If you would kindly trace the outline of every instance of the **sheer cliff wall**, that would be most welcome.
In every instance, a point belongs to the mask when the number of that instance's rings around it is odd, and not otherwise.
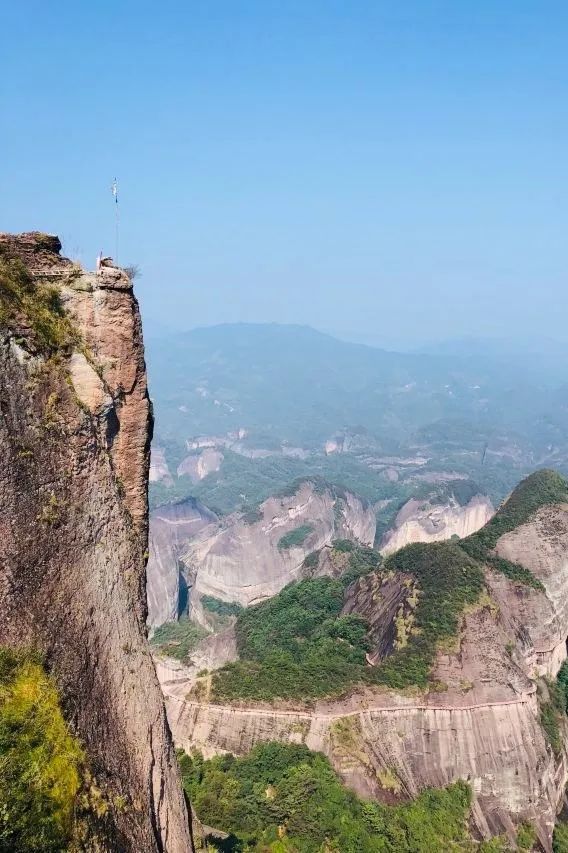
[[[35,233],[16,236],[0,235],[0,257],[5,271],[15,270],[23,283],[21,291],[10,289],[9,276],[0,281],[0,395],[0,644],[39,648],[58,686],[66,718],[86,749],[90,770],[108,805],[97,827],[99,849],[145,853],[186,853],[192,849],[187,813],[163,701],[146,641],[145,563],[147,555],[147,484],[152,420],[147,388],[139,310],[129,279],[122,270],[109,266],[92,275],[61,256],[58,238]],[[58,323],[68,324],[71,331],[56,341],[50,310]],[[34,308],[35,294],[41,294],[47,309]]]

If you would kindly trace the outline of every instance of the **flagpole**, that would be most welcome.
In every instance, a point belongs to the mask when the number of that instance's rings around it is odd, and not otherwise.
[[[119,218],[118,195],[118,186],[116,177],[115,176],[112,186],[112,192],[115,202],[115,262],[118,266],[119,244]]]

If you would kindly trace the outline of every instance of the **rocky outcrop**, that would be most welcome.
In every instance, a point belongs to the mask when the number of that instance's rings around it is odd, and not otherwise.
[[[541,725],[541,707],[548,699],[543,674],[554,677],[566,655],[568,625],[568,505],[559,503],[541,506],[524,522],[497,538],[494,554],[528,568],[543,586],[542,590],[515,582],[488,564],[485,568],[486,590],[463,614],[458,637],[439,648],[432,674],[432,689],[401,694],[385,688],[362,688],[340,700],[311,703],[235,703],[230,706],[211,704],[194,668],[182,668],[163,685],[174,737],[185,749],[195,745],[207,755],[227,751],[243,754],[260,741],[275,738],[291,742],[301,741],[326,754],[345,781],[362,795],[391,802],[416,795],[422,789],[464,779],[470,783],[474,796],[471,828],[480,839],[505,832],[512,840],[521,821],[533,823],[543,850],[551,851],[555,814],[562,800],[568,775],[566,747],[555,755]],[[357,580],[346,592],[344,612],[362,615],[370,622],[368,663],[371,667],[398,645],[406,643],[414,597],[422,593],[411,577],[380,571]],[[564,744],[568,743],[568,720],[558,720]]]
[[[87,273],[59,255],[60,244],[56,237],[30,233],[16,237],[0,234],[0,253],[22,259],[33,275],[25,301],[15,297],[0,332],[0,503],[0,644],[39,648],[57,684],[67,719],[84,746],[93,778],[106,801],[104,821],[95,819],[98,850],[140,853],[185,853],[192,849],[186,808],[160,691],[146,639],[145,553],[147,545],[147,484],[152,420],[147,390],[139,310],[127,275],[116,267],[106,267],[97,274]],[[48,344],[41,340],[61,315],[60,304],[70,313],[76,334],[58,344],[54,332]],[[28,308],[34,305],[35,293],[49,294],[49,302],[39,303],[32,321]]]
[[[207,595],[246,606],[270,597],[299,576],[305,557],[311,552],[330,544],[332,540],[343,538],[371,545],[375,531],[375,518],[372,509],[364,506],[361,500],[348,492],[337,493],[332,487],[320,487],[307,480],[292,495],[267,499],[259,508],[258,513],[248,518],[238,514],[231,515],[219,523],[203,528],[188,544],[183,560],[194,581],[191,599],[192,612],[200,621],[203,615],[198,604],[200,596]],[[288,546],[285,537],[295,531],[304,531],[304,536]]]
[[[210,448],[205,448],[201,452],[191,454],[184,458],[177,469],[177,476],[188,476],[193,483],[197,483],[211,473],[219,471],[224,458],[222,453],[217,450]]]
[[[477,494],[466,505],[460,505],[453,496],[443,503],[432,503],[427,500],[410,499],[401,509],[397,515],[393,526],[384,536],[380,545],[381,553],[386,556],[409,544],[416,542],[429,542],[442,541],[454,537],[463,538],[475,532],[485,525],[494,514],[494,509],[489,498]]]
[[[164,449],[154,444],[151,451],[149,478],[150,483],[155,482],[162,482],[167,486],[172,486],[174,482],[169,469]]]
[[[214,525],[217,521],[216,515],[195,499],[190,498],[175,504],[165,505],[153,511],[150,518],[149,556],[147,572],[148,623],[150,627],[156,627],[166,622],[176,620],[187,603],[187,589],[185,596],[180,593],[186,586],[180,557],[187,547],[188,541],[207,525]]]

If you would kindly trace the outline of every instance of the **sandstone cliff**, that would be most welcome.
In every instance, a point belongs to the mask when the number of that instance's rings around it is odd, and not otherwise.
[[[188,584],[192,618],[210,628],[207,616],[200,604],[201,595],[210,595],[225,601],[247,605],[273,595],[289,582],[300,576],[303,561],[308,554],[341,537],[370,545],[374,539],[375,519],[373,511],[351,493],[336,493],[332,487],[322,488],[307,480],[296,488],[293,495],[270,498],[247,517],[237,512],[221,520],[198,501],[192,499],[161,507],[152,512],[150,520],[150,555],[148,571],[149,626],[154,627],[179,617],[180,603],[186,603],[180,589]],[[305,527],[305,538],[298,544],[282,548],[283,536]]]
[[[369,545],[373,542],[376,522],[373,511],[349,492],[339,494],[331,487],[318,487],[308,480],[299,485],[292,495],[266,499],[252,519],[236,514],[204,528],[190,541],[182,558],[193,580],[191,611],[196,621],[207,622],[199,603],[201,596],[206,595],[247,606],[275,594],[287,584],[299,577],[304,559],[309,553],[328,545],[335,539],[346,538]]]
[[[0,252],[3,264],[0,291],[0,445],[3,464],[0,473],[0,643],[41,649],[58,686],[67,719],[85,747],[95,784],[100,788],[106,804],[104,817],[92,818],[99,848],[111,851],[186,853],[192,848],[183,793],[159,687],[145,637],[145,553],[147,545],[147,484],[152,418],[147,391],[140,318],[131,283],[124,272],[110,265],[91,275],[61,256],[59,239],[35,233],[16,236],[0,235]]]
[[[190,498],[179,503],[162,506],[151,513],[150,520],[150,540],[149,557],[147,569],[148,623],[150,627],[156,627],[166,622],[176,620],[180,614],[180,610],[187,605],[187,589],[184,575],[182,570],[181,557],[187,548],[188,541],[207,525],[215,524],[217,516],[198,501]]]
[[[376,687],[359,688],[339,701],[319,700],[309,704],[236,702],[226,706],[208,702],[208,677],[198,679],[194,668],[165,669],[160,673],[174,737],[186,750],[195,745],[207,755],[227,751],[243,754],[261,740],[300,741],[327,754],[345,781],[361,794],[392,802],[413,795],[425,787],[445,785],[463,778],[471,784],[474,796],[472,829],[481,839],[506,832],[513,841],[521,821],[533,823],[543,850],[551,851],[555,815],[562,801],[568,774],[567,754],[568,722],[565,716],[558,720],[560,743],[553,748],[541,722],[542,709],[549,701],[547,684],[540,676],[554,677],[566,655],[568,617],[568,503],[547,501],[513,525],[504,525],[500,514],[490,532],[494,540],[483,568],[485,588],[477,603],[464,611],[456,640],[439,645],[431,675],[431,689],[403,692]],[[375,665],[403,640],[396,620],[405,620],[407,603],[415,594],[415,583],[410,577],[380,570],[359,580],[346,590],[345,613],[359,613],[370,622],[370,666]],[[513,561],[504,567],[508,572],[515,563],[532,572],[532,586],[509,578],[489,562],[495,557]],[[489,534],[482,542],[493,541]]]
[[[406,502],[397,515],[393,526],[384,536],[380,545],[381,552],[386,556],[413,542],[427,542],[442,541],[456,536],[461,539],[474,533],[486,524],[495,512],[489,498],[477,494],[466,505],[460,505],[453,496],[443,503],[432,503],[427,500],[412,499]]]

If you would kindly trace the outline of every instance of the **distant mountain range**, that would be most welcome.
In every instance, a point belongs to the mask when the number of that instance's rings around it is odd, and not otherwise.
[[[398,353],[342,341],[307,327],[272,324],[238,324],[207,327],[146,342],[151,391],[156,413],[156,443],[165,449],[167,463],[177,469],[185,454],[199,450],[195,439],[208,437],[214,446],[255,459],[255,473],[270,454],[286,456],[285,472],[274,478],[277,483],[289,476],[303,475],[317,463],[319,473],[326,476],[321,457],[340,454],[376,470],[384,469],[384,457],[421,457],[422,470],[456,471],[487,484],[486,490],[497,499],[522,475],[544,464],[566,470],[568,458],[568,385],[563,383],[560,355],[554,372],[544,367],[554,359],[549,353],[540,363],[506,345],[489,347],[473,341],[452,342],[418,353]],[[174,494],[197,494],[207,503],[202,484],[192,489],[184,481]],[[222,470],[210,473],[206,483],[217,482],[224,475]],[[240,470],[245,482],[239,491],[246,492],[248,474]]]

